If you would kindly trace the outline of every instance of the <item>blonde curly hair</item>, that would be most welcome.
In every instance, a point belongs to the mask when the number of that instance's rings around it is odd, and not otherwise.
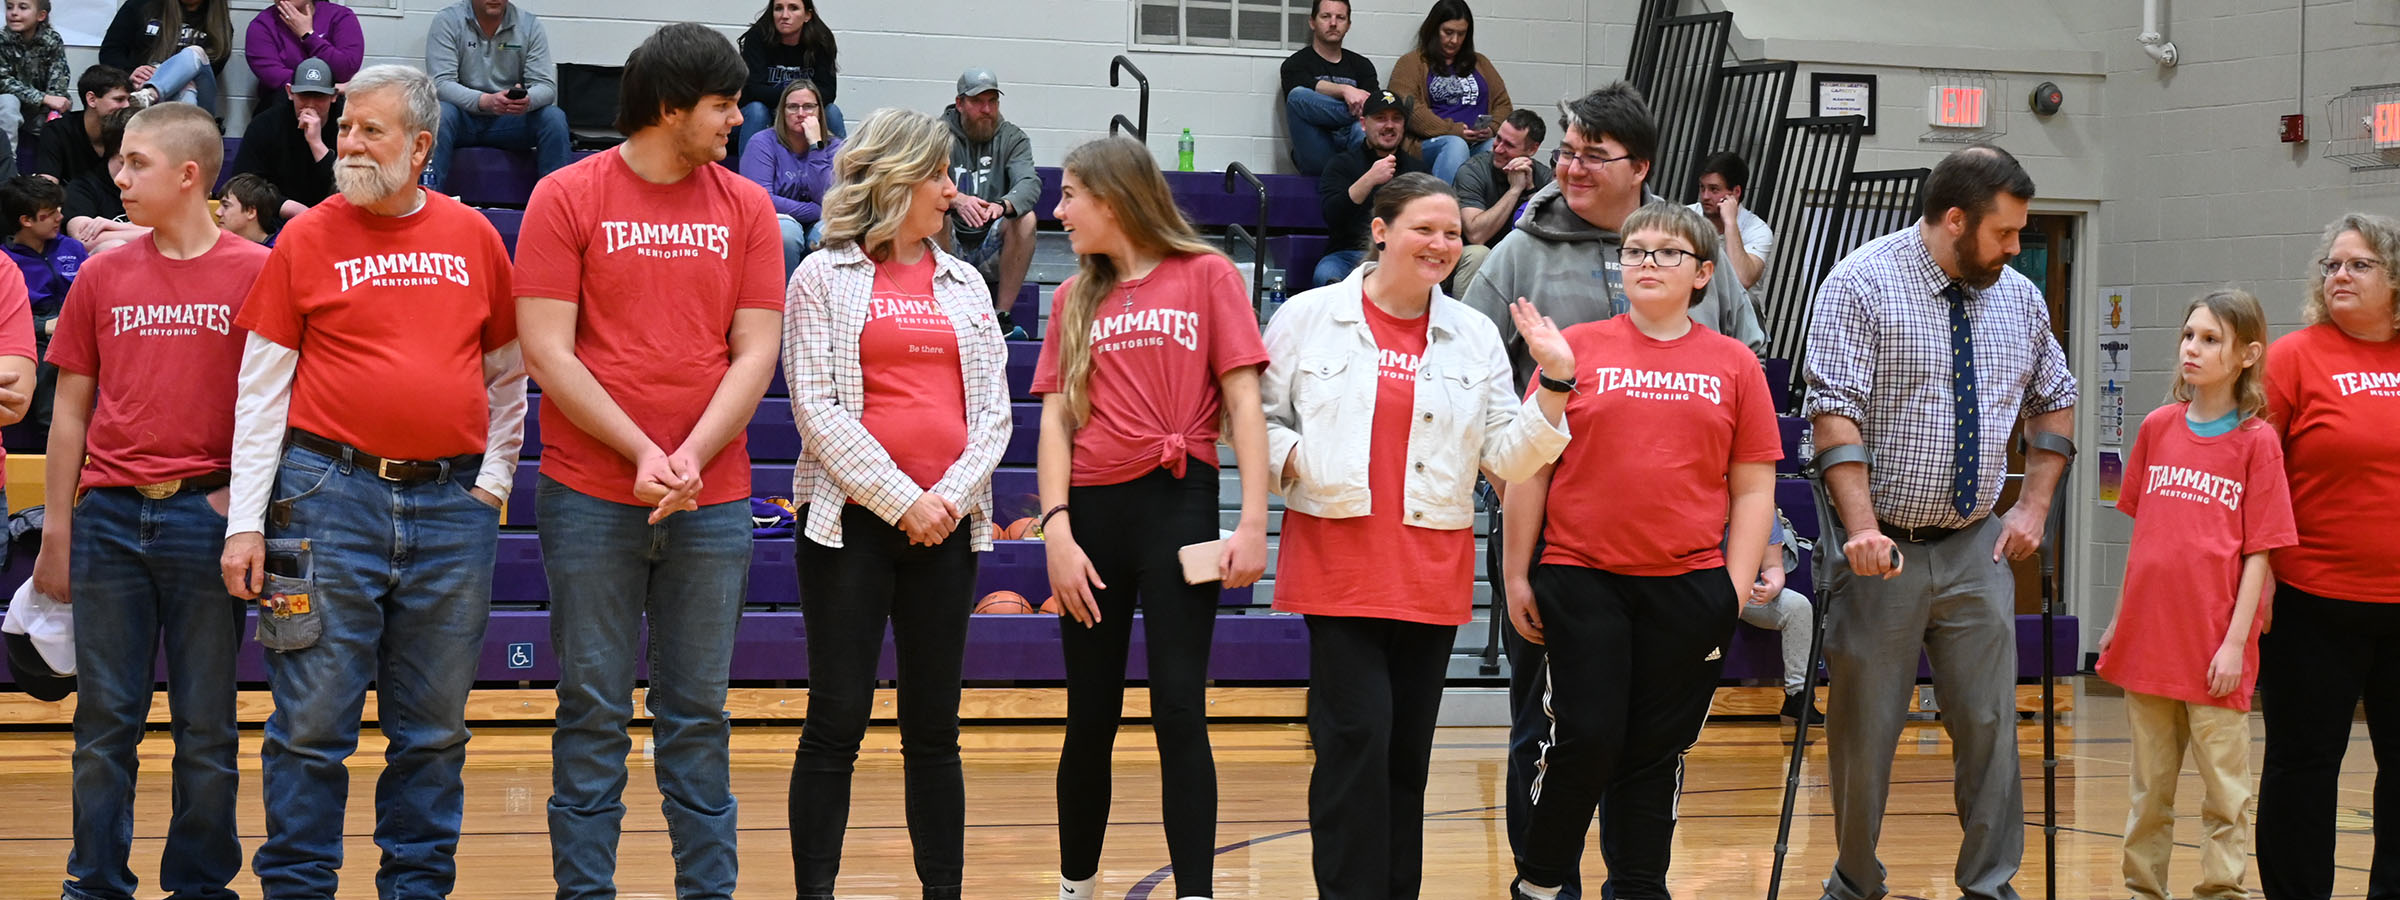
[[[835,182],[822,207],[823,246],[832,247],[855,244],[872,258],[887,258],[910,209],[914,187],[944,174],[951,159],[952,139],[947,125],[921,112],[889,107],[875,112],[845,143],[834,159]]]

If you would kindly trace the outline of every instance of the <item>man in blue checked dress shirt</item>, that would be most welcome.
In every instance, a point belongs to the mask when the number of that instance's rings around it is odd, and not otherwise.
[[[1873,466],[1836,465],[1825,476],[1847,538],[1841,546],[1848,568],[1835,575],[1824,643],[1831,684],[1827,730],[1839,860],[1823,887],[1827,900],[1872,900],[1885,896],[1884,872],[1875,852],[1889,791],[1890,772],[1922,648],[1930,658],[1943,703],[1943,724],[1954,746],[1955,799],[1964,833],[1955,875],[1963,896],[1977,900],[2018,900],[2011,884],[2023,852],[2023,803],[2015,725],[2015,591],[2009,562],[2035,553],[2065,459],[2050,452],[2032,454],[2019,500],[2003,518],[1990,516],[2004,482],[2008,443],[2020,417],[2028,429],[2071,437],[2077,384],[2051,331],[2046,302],[2031,281],[2009,268],[2036,186],[2012,156],[1980,143],[1953,153],[1926,180],[1921,222],[1870,242],[1838,263],[1817,295],[1806,355],[1807,403],[1818,451],[1861,442],[1873,453]]]

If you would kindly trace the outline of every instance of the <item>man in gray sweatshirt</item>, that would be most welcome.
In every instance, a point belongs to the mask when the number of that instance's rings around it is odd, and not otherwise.
[[[1616,230],[1636,208],[1662,199],[1643,190],[1657,146],[1657,126],[1639,92],[1622,81],[1562,105],[1561,127],[1564,133],[1553,182],[1533,195],[1523,216],[1493,250],[1462,291],[1461,299],[1498,323],[1520,389],[1532,380],[1535,367],[1514,327],[1507,305],[1520,297],[1528,298],[1560,328],[1609,318],[1627,310],[1619,252],[1623,237]],[[1511,701],[1514,708],[1508,774],[1507,826],[1513,849],[1521,838],[1530,806],[1528,798],[1543,738],[1550,726],[1539,691],[1545,682],[1546,653],[1511,629],[1502,629],[1511,665]],[[1689,311],[1694,321],[1745,343],[1756,353],[1765,346],[1765,335],[1750,300],[1736,278],[1711,278],[1704,300]],[[1558,896],[1564,900],[1580,897],[1580,885],[1571,879]],[[1735,271],[1721,251],[1715,261],[1717,272]],[[1500,521],[1494,519],[1491,543],[1502,546]],[[1528,561],[1511,558],[1504,565],[1524,566]],[[1603,828],[1603,845],[1611,835]]]
[[[556,69],[544,29],[538,17],[507,0],[462,0],[435,13],[426,40],[426,71],[433,77],[442,106],[442,120],[422,184],[444,191],[455,148],[482,146],[534,151],[538,175],[547,175],[570,162],[571,134],[565,113],[557,104]]]
[[[942,115],[953,133],[951,175],[957,186],[946,240],[951,253],[976,266],[992,292],[996,310],[1002,315],[1004,328],[1014,325],[1007,319],[1022,287],[1033,255],[1037,220],[1034,209],[1042,189],[1028,136],[1000,114],[1001,87],[990,69],[976,68],[964,72],[958,80],[956,101]]]

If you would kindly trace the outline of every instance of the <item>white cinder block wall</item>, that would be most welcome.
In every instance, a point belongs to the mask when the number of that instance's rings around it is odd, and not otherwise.
[[[1153,80],[1150,146],[1164,164],[1173,165],[1180,130],[1193,129],[1199,169],[1220,169],[1236,159],[1261,172],[1290,171],[1279,97],[1279,65],[1289,51],[1135,49],[1131,43],[1132,0],[818,0],[818,11],[835,30],[842,50],[838,103],[853,121],[881,106],[904,106],[934,112],[951,102],[958,73],[971,66],[991,67],[1004,83],[1004,115],[1029,132],[1039,164],[1056,165],[1073,144],[1105,134],[1111,114],[1136,115],[1134,87],[1108,88],[1108,63],[1125,53]],[[1631,37],[1633,4],[1603,0],[1482,0],[1476,3],[1478,48],[1497,63],[1516,103],[1549,110],[1561,98],[1619,78]],[[699,20],[735,37],[765,8],[765,0],[700,0],[670,4],[649,0],[520,0],[521,6],[543,17],[558,61],[615,65],[662,21]],[[441,0],[391,0],[397,10],[356,6],[368,44],[368,61],[421,64],[426,24]],[[1396,57],[1411,48],[1427,3],[1386,4],[1360,0],[1347,46],[1370,57],[1387,76]],[[227,66],[228,94],[248,94],[253,83],[239,60]],[[232,0],[237,33],[266,5],[258,0]],[[78,73],[96,57],[88,46],[71,54]],[[228,103],[228,126],[238,127],[247,105]]]

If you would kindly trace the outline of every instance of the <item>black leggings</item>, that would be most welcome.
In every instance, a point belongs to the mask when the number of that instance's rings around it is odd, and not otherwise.
[[[970,539],[971,519],[937,546],[912,545],[903,531],[853,504],[843,511],[843,548],[828,548],[801,534],[796,541],[800,592],[808,650],[809,705],[792,772],[788,811],[798,899],[831,900],[840,863],[856,757],[870,718],[886,622],[891,628],[897,664],[898,717],[903,759],[904,809],[918,876],[927,900],[952,900],[960,896],[963,864],[964,793],[959,741],[962,667],[977,566]]]
[[[2259,785],[2255,844],[2263,896],[2280,900],[2324,900],[2334,888],[2337,798],[2341,764],[2350,744],[2355,711],[2363,698],[2376,771],[2370,809],[2393,814],[2375,816],[2366,895],[2369,900],[2400,899],[2400,604],[2330,599],[2278,584],[2273,602],[2272,630],[2262,637],[2261,660],[2265,746]]]
[[[1185,584],[1176,551],[1180,546],[1217,539],[1218,529],[1218,470],[1193,460],[1180,480],[1164,469],[1122,484],[1071,488],[1072,532],[1108,589],[1094,591],[1102,620],[1090,629],[1064,616],[1060,618],[1068,694],[1068,716],[1056,784],[1062,877],[1081,881],[1097,874],[1111,800],[1113,744],[1121,722],[1135,607],[1141,606],[1151,712],[1162,767],[1162,812],[1177,890],[1166,896],[1210,896],[1217,812],[1217,786],[1205,715],[1205,682],[1220,591],[1218,583]]]

